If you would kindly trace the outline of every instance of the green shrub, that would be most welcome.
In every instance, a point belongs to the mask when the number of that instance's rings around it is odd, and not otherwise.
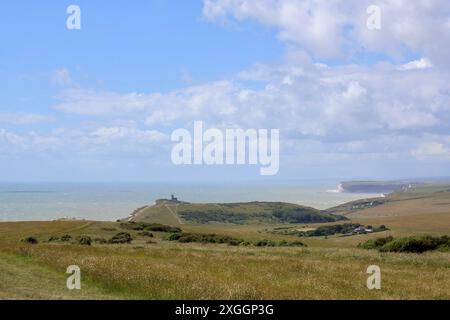
[[[265,239],[257,241],[253,243],[246,241],[242,239],[233,238],[228,236],[224,236],[213,234],[189,233],[173,233],[166,236],[164,240],[173,241],[177,241],[181,243],[189,243],[193,242],[198,243],[206,243],[227,244],[233,246],[240,246],[238,245],[247,246],[252,245],[259,247],[291,246],[307,246],[299,241],[292,242],[288,242],[283,240],[278,243],[274,241]]]
[[[52,236],[46,241],[49,242],[67,242],[71,240],[72,238],[71,236],[66,234],[66,235],[61,236],[61,237],[56,236]]]
[[[232,246],[236,246],[240,245],[243,241],[243,240],[236,239],[232,239],[228,241],[228,244]]]
[[[47,241],[47,242],[51,242],[60,241],[60,238],[56,236],[51,236]]]
[[[61,236],[60,240],[64,242],[67,242],[72,240],[72,236],[71,236],[67,234],[62,236]]]
[[[362,244],[358,244],[358,247],[365,249],[379,249],[385,245],[386,243],[390,242],[394,239],[392,236],[388,236],[388,237],[373,239],[371,239]]]
[[[357,246],[366,249],[377,249],[382,252],[399,252],[418,253],[422,253],[426,251],[437,250],[447,250],[446,248],[450,247],[450,238],[447,236],[438,237],[426,236],[415,236],[400,238],[396,239],[390,236],[389,237],[376,239],[374,240],[369,240],[362,244],[360,244]]]
[[[108,242],[112,244],[130,243],[133,240],[130,234],[125,232],[121,232],[119,233],[118,233],[109,240]]]
[[[176,241],[183,235],[180,233],[170,233],[172,234],[168,234],[165,238],[165,240],[172,241]]]
[[[34,237],[30,236],[25,238],[21,241],[28,244],[38,244],[38,240]]]
[[[276,243],[273,241],[265,239],[261,240],[259,240],[254,243],[255,246],[260,247],[270,246],[272,247],[276,246]]]
[[[441,237],[424,236],[420,237],[409,237],[397,239],[387,243],[382,247],[381,246],[380,251],[385,252],[403,252],[422,253],[426,251],[434,250],[440,247],[446,246],[450,245],[450,238],[446,236]]]
[[[180,228],[167,225],[165,225],[157,223],[151,223],[137,222],[132,221],[132,222],[120,223],[121,228],[140,231],[146,231],[165,232],[169,232],[174,233],[183,231]]]
[[[92,242],[92,241],[91,237],[83,235],[77,238],[78,244],[82,245],[86,245],[90,246]]]

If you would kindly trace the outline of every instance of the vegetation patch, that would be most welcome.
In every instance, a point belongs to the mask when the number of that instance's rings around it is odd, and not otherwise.
[[[28,237],[27,237],[23,239],[22,238],[22,242],[29,244],[38,244],[38,240],[34,237],[30,236]]]
[[[92,240],[91,237],[84,235],[80,236],[77,239],[78,244],[82,245],[86,245],[90,246],[92,244]]]
[[[137,222],[131,221],[129,222],[121,223],[120,226],[124,229],[142,231],[166,232],[177,233],[175,232],[179,232],[183,231],[180,228],[162,224],[157,223],[153,223]]]
[[[356,223],[347,223],[343,224],[331,225],[325,226],[321,226],[317,228],[310,230],[303,231],[298,229],[282,227],[275,228],[270,232],[275,234],[290,235],[294,235],[302,237],[310,237],[329,236],[338,234],[341,235],[349,235],[369,233],[378,232],[389,230],[385,225],[377,226],[379,227],[366,226]]]
[[[125,232],[120,232],[111,238],[108,242],[108,243],[115,244],[131,243],[131,242],[133,239],[129,233]]]
[[[68,242],[72,240],[72,236],[65,234],[67,235],[59,236],[52,236],[46,241],[49,242]]]
[[[192,242],[201,243],[206,243],[227,244],[232,246],[236,246],[240,245],[245,246],[253,245],[259,247],[267,247],[290,246],[307,246],[299,241],[292,242],[282,241],[274,241],[265,239],[252,242],[247,241],[242,239],[233,238],[228,236],[224,236],[215,234],[188,233],[174,233],[168,235],[165,240],[173,241],[177,241],[181,243],[188,243]]]
[[[386,244],[394,240],[395,239],[391,236],[386,237],[374,239],[371,239],[367,241],[364,243],[360,243],[358,246],[358,247],[366,249],[379,249],[383,247]]]
[[[348,220],[344,216],[331,214],[331,213],[310,207],[287,203],[279,202],[263,202],[253,201],[255,202],[237,203],[209,203],[203,204],[183,203],[177,206],[177,215],[185,221],[198,224],[204,224],[212,222],[221,223],[245,224],[260,223],[309,223],[332,222],[342,220]],[[151,217],[151,213],[160,210],[159,207],[150,207],[138,217],[142,221],[146,216]]]
[[[310,208],[296,207],[298,208],[292,208],[280,209],[273,211],[273,219],[278,222],[287,223],[315,223],[332,222],[342,220],[347,220],[347,218],[343,216],[330,214],[326,213],[312,212]]]
[[[242,224],[246,223],[249,218],[257,219],[259,218],[263,218],[266,216],[263,214],[253,214],[250,216],[249,214],[239,213],[225,212],[214,210],[209,210],[205,211],[186,211],[179,214],[183,220],[189,221],[194,223],[205,224],[209,222],[230,223],[238,224]]]
[[[358,247],[366,249],[377,249],[381,252],[399,252],[418,253],[422,253],[428,251],[436,250],[449,251],[450,247],[450,237],[448,236],[437,237],[429,236],[415,236],[399,238],[396,239],[390,236],[390,237],[376,239],[374,240],[369,240],[366,242],[358,245]]]

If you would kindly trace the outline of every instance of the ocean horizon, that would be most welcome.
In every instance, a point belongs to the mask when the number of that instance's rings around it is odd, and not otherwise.
[[[338,192],[339,181],[315,181],[311,182],[242,183],[164,184],[136,182],[92,183],[39,183],[35,182],[9,183],[0,183],[0,221],[37,221],[70,218],[96,220],[114,220],[126,217],[139,207],[153,204],[155,200],[162,198],[169,198],[173,193],[180,201],[195,202],[238,202],[261,201],[276,201],[293,203],[313,207],[319,209],[324,209],[354,200],[379,196],[375,194]]]

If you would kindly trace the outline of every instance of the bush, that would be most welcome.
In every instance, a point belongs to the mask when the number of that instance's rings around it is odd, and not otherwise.
[[[261,240],[259,240],[254,243],[255,246],[260,247],[270,246],[272,247],[276,246],[276,243],[273,241],[265,239]]]
[[[67,242],[72,240],[72,236],[65,234],[67,235],[63,235],[60,239],[62,240],[60,241]]]
[[[49,242],[60,241],[60,238],[56,236],[52,236],[46,241]]]
[[[125,243],[129,243],[133,240],[130,234],[125,232],[122,232],[118,233],[109,240],[109,243],[114,244]]]
[[[360,244],[357,246],[366,249],[377,249],[382,252],[399,252],[418,253],[422,253],[426,251],[437,250],[441,250],[445,251],[450,245],[450,238],[447,236],[438,237],[426,236],[417,236],[407,237],[395,239],[391,236],[387,237],[373,240],[369,240],[362,244]]]
[[[167,225],[165,225],[157,223],[151,223],[137,222],[132,221],[132,222],[120,223],[121,228],[134,230],[141,231],[146,231],[165,232],[169,232],[174,233],[183,231],[180,228]]]
[[[229,240],[228,244],[232,246],[237,246],[239,245],[244,241],[236,239],[232,239],[230,240]]]
[[[306,246],[305,244],[299,241],[292,242],[288,242],[283,240],[278,243],[274,241],[265,239],[257,241],[253,243],[246,241],[242,239],[233,238],[228,236],[224,236],[213,234],[187,233],[173,233],[166,236],[164,240],[173,241],[178,241],[181,243],[189,243],[193,242],[200,243],[208,243],[227,244],[233,246],[240,246],[238,245],[247,246],[252,245],[259,247],[291,246]]]
[[[21,241],[28,244],[38,244],[38,240],[34,237],[30,236],[25,238]]]
[[[371,239],[362,244],[358,244],[358,248],[359,247],[366,249],[379,249],[385,245],[386,243],[390,242],[394,239],[392,236],[388,236],[388,237],[373,239]]]
[[[382,247],[381,246],[380,251],[385,252],[401,252],[424,253],[422,252],[438,249],[438,248],[450,245],[450,238],[446,236],[440,237],[423,236],[421,237],[411,237],[396,239],[392,241],[387,243]]]
[[[172,241],[176,241],[183,235],[180,233],[174,233],[167,235],[165,238],[165,240]]]
[[[230,236],[222,236],[214,234],[189,233],[188,233],[172,233],[167,236],[164,240],[174,241],[178,241],[182,243],[188,243],[192,242],[203,243],[220,243],[218,244],[226,243],[232,245],[237,245],[241,244],[244,240],[228,237]]]
[[[69,235],[64,235],[60,237],[56,236],[51,236],[48,240],[47,242],[67,242],[71,240],[73,238]]]
[[[90,246],[92,242],[92,241],[91,237],[83,235],[84,236],[81,236],[77,238],[78,242],[78,244],[82,245],[86,245]]]

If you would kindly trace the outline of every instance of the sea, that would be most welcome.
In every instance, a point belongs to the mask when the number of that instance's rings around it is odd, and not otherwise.
[[[0,183],[0,221],[37,221],[63,219],[114,220],[126,217],[139,207],[153,204],[156,199],[165,198],[170,198],[173,193],[180,201],[217,203],[259,201],[275,201],[288,202],[323,209],[335,206],[352,200],[381,196],[377,194],[348,193],[340,192],[338,187],[339,181],[300,181],[302,182],[252,183],[215,183],[193,184],[184,183],[178,184],[122,182],[102,183]]]

